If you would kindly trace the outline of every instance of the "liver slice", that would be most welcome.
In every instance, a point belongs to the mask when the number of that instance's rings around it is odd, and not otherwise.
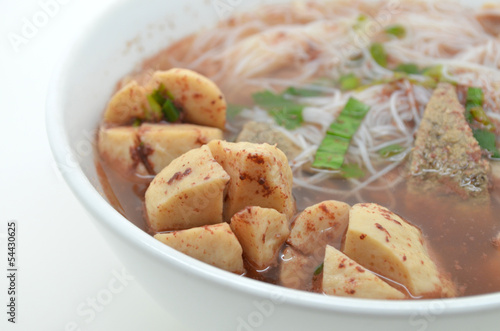
[[[432,191],[439,195],[455,194],[465,199],[472,197],[487,201],[489,201],[488,184],[489,186],[488,174],[490,170],[489,162],[482,157],[482,153],[469,125],[465,119],[464,108],[460,103],[454,86],[448,83],[440,83],[434,92],[425,110],[424,115],[417,134],[415,145],[410,157],[410,171],[409,192],[428,192]]]

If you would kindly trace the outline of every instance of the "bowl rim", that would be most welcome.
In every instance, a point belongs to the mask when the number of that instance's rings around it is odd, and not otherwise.
[[[64,81],[70,77],[72,55],[80,50],[85,43],[91,41],[94,34],[99,32],[98,25],[119,8],[129,6],[134,0],[115,1],[96,14],[95,19],[87,23],[84,27],[66,47],[56,64],[51,76],[47,93],[45,118],[47,134],[51,150],[61,174],[74,194],[95,220],[116,234],[129,245],[161,263],[166,263],[196,277],[251,296],[268,299],[270,292],[279,295],[283,303],[302,308],[334,312],[384,316],[408,316],[434,306],[438,301],[443,303],[441,315],[453,315],[500,309],[500,292],[455,298],[398,301],[350,298],[331,296],[286,288],[239,276],[204,263],[181,253],[155,239],[130,222],[110,205],[93,186],[84,173],[79,162],[77,167],[67,164],[68,156],[76,160],[76,156],[70,146],[67,131],[64,127],[64,94],[58,92],[63,91]]]

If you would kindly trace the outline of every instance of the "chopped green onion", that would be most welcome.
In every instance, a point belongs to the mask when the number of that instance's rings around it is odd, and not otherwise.
[[[484,101],[484,95],[481,88],[473,87],[469,87],[467,91],[465,117],[472,125],[475,121],[482,124],[484,128],[473,129],[473,134],[479,145],[483,149],[491,153],[492,157],[496,158],[500,158],[500,153],[496,146],[495,126],[486,114],[482,106]]]
[[[495,131],[495,127],[493,123],[486,114],[482,106],[474,106],[470,107],[469,111],[472,118],[478,122],[483,124],[485,128],[486,129],[493,132]]]
[[[484,101],[484,95],[482,89],[474,87],[469,87],[467,91],[465,112],[465,116],[469,123],[473,123],[475,121],[483,124],[486,129],[491,131],[495,131],[495,127],[492,121],[488,117],[485,112],[482,106]]]
[[[490,152],[491,153],[493,158],[500,158],[500,151],[497,149],[496,144],[496,137],[494,133],[490,131],[482,129],[477,129],[472,131],[475,138],[478,142],[480,147]]]
[[[345,138],[327,134],[316,152],[315,158],[312,166],[318,168],[323,168],[328,169],[339,170],[344,162],[344,158],[350,144],[350,140]]]
[[[277,124],[284,127],[289,130],[292,130],[300,126],[303,122],[303,115],[302,117],[303,106],[298,104],[291,100],[286,99],[283,95],[278,95],[268,91],[253,93],[253,99],[256,104],[269,111],[269,114],[273,117]]]
[[[165,92],[168,98],[173,101],[175,100],[175,98],[171,92],[167,90],[165,90]]]
[[[300,127],[303,122],[303,117],[302,115],[303,107],[299,105],[293,106],[284,106],[283,108],[279,109],[270,110],[269,113],[274,119],[278,125],[285,127],[288,130],[292,130]]]
[[[352,73],[349,74],[341,76],[339,80],[341,89],[345,91],[352,90],[357,88],[362,85],[361,84],[361,78],[357,77]]]
[[[136,118],[133,123],[132,126],[134,127],[138,127],[142,124],[142,120],[137,118]]]
[[[284,91],[283,94],[286,94],[294,96],[303,97],[312,97],[321,95],[323,93],[320,91],[303,88],[290,87]]]
[[[357,19],[353,26],[353,28],[355,31],[358,30],[362,29],[362,28],[366,22],[367,22],[368,18],[366,15],[362,14],[360,14]]]
[[[147,98],[149,104],[152,111],[158,118],[161,117],[162,112],[162,108],[160,104],[158,103],[153,95],[148,95]]]
[[[370,53],[376,63],[383,67],[387,67],[387,55],[383,44],[379,43],[373,43],[370,47]]]
[[[347,178],[361,178],[365,176],[365,174],[363,170],[356,164],[343,164],[341,168],[341,173],[342,177]]]
[[[484,101],[484,97],[483,92],[481,88],[469,87],[467,91],[466,99],[465,116],[468,122],[472,123],[474,119],[474,117],[471,112],[471,109],[475,107],[482,107]],[[476,114],[480,112],[476,110]]]
[[[270,91],[266,90],[266,91],[254,93],[252,96],[255,103],[265,109],[280,108],[287,106],[294,106],[297,104],[291,100],[286,99],[281,95],[275,94]]]
[[[351,97],[335,121],[331,125],[317,151],[312,166],[318,168],[335,169],[341,169],[351,140],[359,127],[370,107],[364,104],[356,99]]]
[[[176,108],[171,99],[166,99],[164,105],[163,103],[162,111],[165,117],[168,122],[175,122],[179,119],[180,115],[180,111]]]
[[[442,65],[437,65],[429,67],[423,69],[422,73],[423,75],[431,78],[438,82],[441,81],[442,77],[442,73],[443,67]]]
[[[316,276],[320,275],[323,271],[324,267],[324,263],[323,263],[319,265],[314,272],[314,276]]]
[[[399,154],[405,150],[406,149],[402,146],[398,144],[392,144],[394,145],[390,145],[383,148],[378,151],[379,155],[384,158],[388,158],[393,156]]]
[[[360,14],[357,19],[358,22],[363,22],[367,20],[369,18],[364,14]]]
[[[481,88],[472,87],[468,87],[466,101],[468,105],[478,106],[482,106],[484,101],[484,96],[483,92]]]
[[[423,87],[431,89],[435,89],[437,86],[438,82],[435,80],[431,78],[427,78],[426,80],[422,81],[414,80],[410,80],[413,84],[423,86]]]
[[[420,74],[421,72],[419,68],[416,64],[412,63],[403,63],[399,65],[398,65],[394,71],[398,72],[402,72],[408,74]]]
[[[167,90],[162,83],[158,88],[146,97],[152,110],[160,119],[163,115],[165,119],[169,122],[175,122],[179,119],[180,115],[180,111],[176,108],[173,102],[174,98],[172,94]]]
[[[233,104],[228,104],[226,110],[226,114],[229,119],[232,119],[241,113],[246,107],[241,105]]]
[[[404,38],[406,35],[406,29],[401,25],[398,24],[390,26],[386,28],[385,27],[385,32],[388,34],[392,35],[400,39]]]

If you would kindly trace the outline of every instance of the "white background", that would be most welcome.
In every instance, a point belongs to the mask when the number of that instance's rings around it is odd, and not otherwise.
[[[0,330],[149,330],[184,330],[181,324],[155,303],[136,281],[118,277],[126,272],[107,244],[94,227],[93,222],[80,205],[58,173],[47,140],[45,124],[45,98],[52,70],[60,57],[61,52],[83,26],[90,24],[93,18],[114,0],[0,0],[0,147]],[[7,256],[6,245],[7,222],[16,219],[18,226],[17,233],[18,243],[17,316],[15,325],[7,322]],[[44,15],[42,3],[52,3],[51,16]],[[38,19],[39,27],[31,31],[24,26]]]

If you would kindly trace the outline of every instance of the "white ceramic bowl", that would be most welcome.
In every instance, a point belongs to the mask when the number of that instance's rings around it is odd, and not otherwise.
[[[94,153],[90,147],[94,140],[96,127],[117,81],[129,72],[147,56],[153,54],[174,40],[204,27],[212,25],[235,6],[240,10],[249,4],[254,5],[258,1],[227,0],[139,1],[128,0],[116,2],[86,29],[66,53],[54,74],[47,101],[47,125],[50,142],[60,169],[73,191],[96,221],[99,230],[120,257],[129,270],[165,309],[193,330],[315,330],[359,330],[363,329],[398,330],[489,330],[498,325],[500,313],[500,293],[455,299],[414,301],[384,301],[341,298],[292,290],[237,276],[210,266],[186,256],[155,240],[128,221],[111,206],[103,195],[94,165]],[[137,302],[137,311],[142,308]]]

